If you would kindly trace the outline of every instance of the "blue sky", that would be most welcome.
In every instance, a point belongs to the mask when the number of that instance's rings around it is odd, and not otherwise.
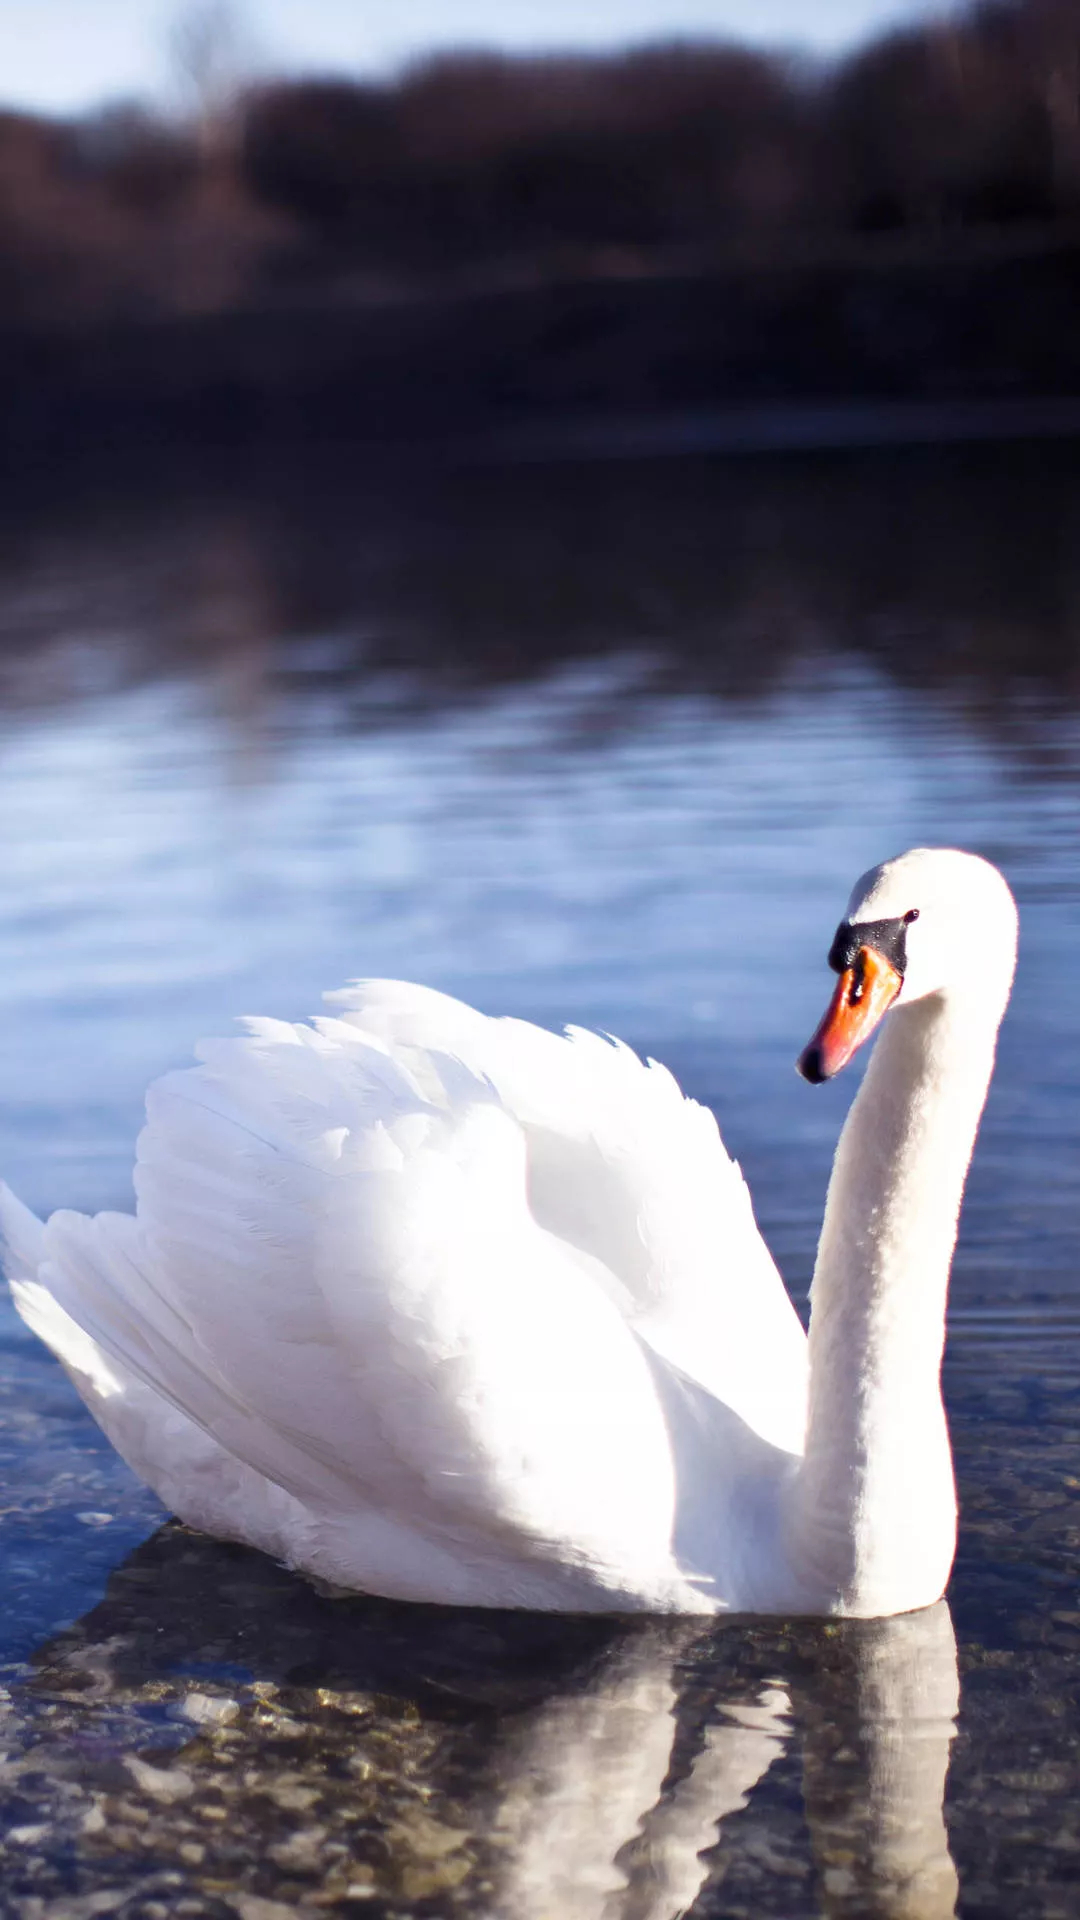
[[[585,10],[579,0],[252,0],[237,10],[271,69],[384,69],[428,47],[484,43],[518,49],[539,46],[601,46],[673,34],[726,34],[763,43],[799,44],[825,52],[839,48],[886,24],[930,8],[923,0],[757,0],[597,0]],[[184,8],[173,0],[0,0],[0,99],[49,110],[72,111],[108,98],[164,93],[168,86],[170,28]]]

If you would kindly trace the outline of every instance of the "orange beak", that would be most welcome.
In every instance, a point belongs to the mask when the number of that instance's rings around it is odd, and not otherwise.
[[[900,991],[903,978],[885,957],[872,946],[860,946],[853,965],[842,973],[824,1018],[797,1062],[798,1071],[812,1084],[818,1084],[832,1077],[846,1066],[857,1050],[872,1034]]]

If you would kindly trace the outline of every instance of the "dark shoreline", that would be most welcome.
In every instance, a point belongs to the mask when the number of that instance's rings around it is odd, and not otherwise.
[[[509,429],[476,441],[473,456],[496,461],[566,461],[581,462],[689,457],[862,451],[1080,439],[1080,396],[960,400],[846,400],[761,404],[663,416],[629,416],[623,419],[571,417]]]
[[[306,439],[352,446],[469,449],[486,455],[539,458],[830,447],[1072,436],[1080,427],[1080,242],[1041,253],[847,262],[624,280],[602,280],[363,305],[338,302],[171,318],[64,332],[0,330],[0,414],[8,457],[21,461],[86,447],[267,446]]]

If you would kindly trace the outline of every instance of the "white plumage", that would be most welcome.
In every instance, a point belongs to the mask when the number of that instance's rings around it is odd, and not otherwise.
[[[808,1343],[754,1220],[748,1192],[708,1112],[683,1097],[667,1070],[604,1038],[488,1018],[433,991],[392,982],[365,982],[328,997],[333,1012],[308,1026],[249,1019],[244,1037],[202,1044],[197,1067],[168,1075],[150,1089],[136,1167],[137,1215],[56,1213],[42,1226],[5,1188],[0,1213],[18,1311],[56,1353],[111,1442],[172,1511],[200,1528],[257,1545],[295,1566],[340,1584],[413,1600],[548,1608],[709,1612],[722,1609],[868,1610],[856,1589],[806,1545],[807,1512],[792,1531],[807,1432]]]

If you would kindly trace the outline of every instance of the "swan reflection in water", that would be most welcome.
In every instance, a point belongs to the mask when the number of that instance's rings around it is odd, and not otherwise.
[[[504,1857],[502,1901],[505,1911],[534,1919],[554,1912],[578,1920],[666,1920],[689,1909],[708,1873],[701,1853],[717,1845],[719,1822],[745,1805],[749,1792],[783,1750],[790,1734],[789,1699],[782,1686],[766,1687],[749,1703],[726,1706],[705,1730],[700,1749],[677,1775],[671,1765],[678,1724],[678,1659],[690,1636],[657,1626],[614,1648],[591,1686],[555,1696],[503,1748],[503,1780],[490,1827]]]
[[[694,1656],[686,1640],[675,1650],[671,1633],[658,1626],[636,1642],[616,1647],[591,1688],[556,1697],[533,1715],[508,1770],[494,1830],[509,1842],[504,1888],[504,1911],[535,1919],[556,1912],[570,1920],[669,1920],[688,1911],[713,1875],[705,1856],[723,1848],[723,1821],[746,1805],[752,1791],[793,1741],[801,1742],[805,1806],[823,1911],[875,1920],[945,1920],[954,1914],[958,1888],[944,1823],[943,1798],[959,1699],[955,1638],[947,1604],[943,1601],[923,1613],[833,1628],[826,1663],[790,1686],[765,1685],[746,1703],[717,1703],[691,1758],[678,1764],[680,1654]],[[821,1628],[807,1626],[802,1660],[813,1659]]]
[[[543,1920],[669,1920],[692,1911],[713,1915],[721,1879],[724,1915],[818,1913],[869,1920],[948,1920],[958,1889],[943,1818],[943,1797],[958,1704],[956,1645],[947,1605],[879,1622],[711,1623],[469,1613],[322,1595],[261,1557],[168,1526],[116,1570],[103,1603],[40,1650],[25,1698],[23,1753],[26,1782],[50,1780],[49,1742],[68,1757],[68,1794],[31,1815],[53,1829],[41,1850],[74,1844],[81,1892],[136,1875],[136,1857],[152,1835],[154,1859],[191,1893],[293,1903],[318,1891],[320,1908],[357,1895],[408,1904],[435,1899],[440,1913]],[[71,1754],[78,1753],[78,1784],[100,1811],[89,1820],[70,1803]],[[805,1826],[792,1788],[801,1758]]]

